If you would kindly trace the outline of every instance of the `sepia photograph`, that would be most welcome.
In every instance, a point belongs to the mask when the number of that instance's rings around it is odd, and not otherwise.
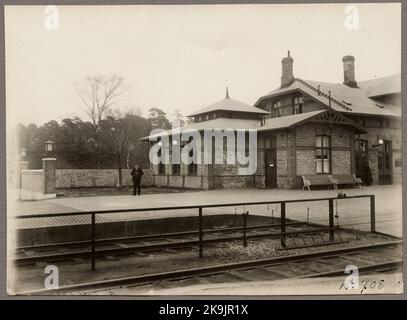
[[[402,126],[402,40],[401,3],[365,3],[113,5],[4,5],[7,220],[7,295],[28,296],[234,297],[403,295]],[[158,314],[191,316],[193,311],[163,305]],[[237,305],[217,311],[224,314],[245,314],[247,308]]]

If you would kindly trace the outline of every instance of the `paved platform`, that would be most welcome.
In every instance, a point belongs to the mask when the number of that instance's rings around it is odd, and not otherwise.
[[[314,191],[262,189],[229,189],[225,190],[218,190],[164,194],[151,194],[139,196],[122,195],[66,198],[61,198],[38,201],[29,201],[9,203],[8,212],[9,216],[24,214],[33,214],[101,210],[151,208],[179,206],[233,203],[240,203],[260,201],[275,201],[295,199],[312,199],[326,197],[334,197],[338,194],[333,190]],[[402,236],[402,198],[400,185],[393,185],[389,186],[376,186],[342,190],[348,195],[376,194],[376,221],[377,231],[389,233],[398,236]],[[362,230],[370,230],[370,214],[368,198],[364,199],[351,199],[338,201],[339,225],[352,226]],[[316,206],[316,203],[309,202],[310,205],[298,204],[295,209],[291,208],[292,212],[300,212],[303,217],[308,213],[312,222],[327,223],[326,210],[319,209],[326,205]],[[128,219],[121,214],[114,216],[106,216],[106,220]],[[160,212],[158,218],[173,216],[173,212],[166,213]],[[216,214],[219,210],[208,210],[207,214]],[[270,208],[263,209],[264,214],[270,214]],[[231,213],[235,208],[231,208],[227,213]],[[196,213],[190,212],[184,214],[191,215]],[[150,219],[155,217],[149,213]],[[145,216],[140,215],[140,219]]]

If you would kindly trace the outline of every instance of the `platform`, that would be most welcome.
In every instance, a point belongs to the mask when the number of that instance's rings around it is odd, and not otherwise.
[[[8,216],[20,215],[82,211],[170,207],[175,206],[201,205],[229,203],[240,203],[260,201],[275,201],[297,199],[311,199],[327,197],[334,197],[338,194],[333,190],[312,191],[292,190],[250,189],[231,189],[227,190],[217,190],[194,192],[188,192],[168,194],[153,194],[138,196],[116,196],[61,198],[38,201],[28,201],[13,203],[9,203]],[[376,196],[376,230],[402,237],[402,201],[400,184],[391,186],[376,186],[342,190],[349,196],[353,195],[372,194]],[[362,201],[355,201],[351,199],[346,202],[342,201],[339,210],[339,225],[344,226],[348,225],[361,230],[370,230],[370,209],[366,198]],[[122,213],[115,215],[106,215],[97,222],[134,219],[154,219],[174,216],[174,212],[151,211],[135,216],[133,212],[132,216],[127,216]],[[327,224],[327,216],[325,210],[320,210],[311,206],[309,210],[309,215],[311,222]],[[90,218],[80,217],[68,219],[56,219],[52,223],[49,218],[47,223],[67,224],[88,223]],[[209,209],[203,214],[234,213],[236,207],[219,210]],[[292,212],[300,212],[303,216],[308,209],[299,203],[296,209],[291,208]],[[196,215],[196,210],[183,210],[183,215],[187,216]],[[270,208],[263,208],[260,214],[270,215]],[[286,217],[290,218],[289,209]],[[250,210],[252,208],[246,207],[244,209]]]

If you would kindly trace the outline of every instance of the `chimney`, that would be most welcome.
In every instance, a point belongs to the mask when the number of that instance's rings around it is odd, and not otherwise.
[[[293,67],[293,60],[290,56],[290,51],[288,51],[288,56],[282,59],[282,70],[281,83],[281,87],[285,87],[290,85],[290,84],[294,82]]]
[[[353,56],[347,55],[349,56],[345,56],[342,58],[344,71],[344,80],[343,84],[344,84],[350,87],[355,88],[357,87],[357,83],[355,80],[355,68],[354,63],[355,59]]]

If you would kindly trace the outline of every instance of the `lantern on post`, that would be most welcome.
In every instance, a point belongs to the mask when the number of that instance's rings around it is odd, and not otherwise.
[[[53,153],[54,149],[54,145],[55,143],[53,141],[49,140],[45,142],[45,151],[47,156],[51,156]]]

